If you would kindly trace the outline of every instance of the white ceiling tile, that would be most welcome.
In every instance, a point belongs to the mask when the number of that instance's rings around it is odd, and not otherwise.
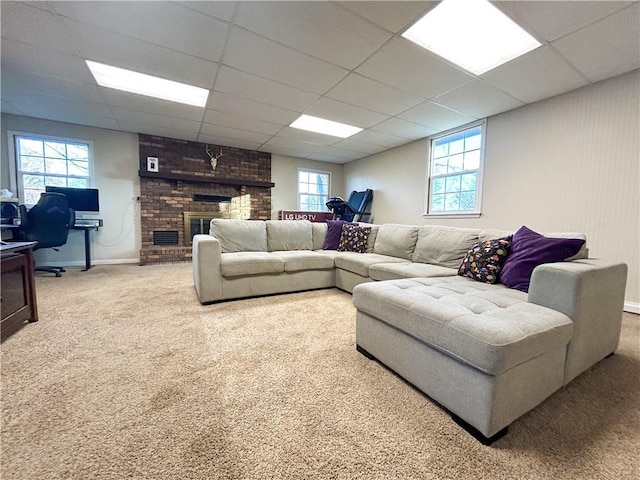
[[[523,103],[506,94],[489,84],[479,79],[477,79],[444,94],[434,98],[433,102],[479,118],[493,115],[516,108],[523,105]]]
[[[186,8],[188,8],[225,21],[231,21],[237,2],[233,1],[181,1],[177,3]]]
[[[355,71],[366,76],[426,99],[430,98],[462,84],[470,80],[474,77],[452,66],[426,50],[409,41],[397,38],[387,44]]]
[[[20,115],[26,115],[26,113],[18,108],[14,103],[3,100],[1,102],[1,111],[3,114]]]
[[[320,161],[330,163],[341,164],[345,164],[350,162],[355,159],[340,156],[340,155],[324,150],[320,152],[316,152],[306,156],[305,158],[311,160]]]
[[[32,72],[26,72],[9,68],[3,68],[1,73],[2,75],[2,95],[11,97],[25,91],[28,96],[28,92],[35,92],[55,96],[96,103],[103,103],[103,97],[98,86],[89,82],[79,83],[54,77],[42,75]]]
[[[330,135],[328,135],[317,133],[290,127],[285,127],[278,133],[276,138],[285,139],[291,139],[296,141],[310,143],[323,146],[332,145],[341,140],[341,138]]]
[[[234,138],[230,138],[206,134],[202,133],[197,137],[197,141],[203,143],[216,145],[227,146],[237,148],[242,148],[250,150],[258,150],[261,146],[263,142],[254,142],[242,140]],[[223,161],[224,157],[222,157],[219,162]]]
[[[324,93],[346,75],[347,71],[341,68],[258,36],[246,30],[234,27],[231,33],[223,59],[223,63],[241,70],[308,91],[319,93]]]
[[[362,128],[366,128],[378,123],[388,118],[388,115],[383,114],[334,100],[326,97],[322,97],[304,112],[306,114]]]
[[[416,123],[427,126],[437,132],[441,132],[457,126],[463,125],[479,118],[461,113],[436,104],[430,101],[427,101],[422,104],[402,113],[397,117]]]
[[[34,8],[20,2],[2,2],[1,33],[3,39],[7,38],[50,49],[65,52],[73,52],[73,45],[65,35],[64,26],[55,15],[42,9]],[[29,25],[29,28],[24,28],[24,25]]]
[[[349,138],[361,143],[378,145],[389,148],[401,145],[407,143],[407,139],[396,136],[370,130],[365,130],[358,133]]]
[[[333,145],[334,147],[343,149],[348,150],[352,150],[358,153],[371,154],[378,153],[386,149],[386,147],[358,141],[354,140],[351,138],[341,140]]]
[[[352,150],[339,148],[334,145],[327,147],[319,152],[317,153],[336,156],[347,161],[349,161],[361,158],[368,155],[361,152],[357,152]]]
[[[208,109],[205,115],[204,122],[208,124],[223,126],[231,128],[235,128],[248,131],[270,135],[274,135],[280,131],[283,127],[280,125],[259,120],[254,118],[241,116],[234,113],[224,112]]]
[[[95,103],[38,93],[25,91],[25,95],[15,104],[23,108],[29,108],[29,112],[42,112],[49,111],[56,112],[61,114],[65,113],[81,115],[94,116],[113,117],[108,106],[100,103]]]
[[[211,92],[207,107],[219,111],[231,113],[247,117],[252,117],[264,121],[281,125],[287,125],[294,121],[300,114],[297,112],[277,107],[263,103],[215,91]]]
[[[331,2],[288,2],[270,1],[268,2],[240,2],[235,23],[261,35],[326,61],[348,68],[353,68],[361,63],[383,44],[391,38],[391,34]]]
[[[640,68],[640,3],[637,2],[623,10],[577,32],[554,42],[554,47],[589,79],[594,82]]]
[[[198,133],[200,129],[200,122],[161,115],[157,115],[123,108],[111,107],[114,117],[119,121],[138,123],[147,125],[160,127],[168,129],[172,128],[181,131]]]
[[[261,147],[262,150],[277,154],[295,157],[305,157],[316,152],[320,151],[325,148],[325,146],[316,144],[299,141],[291,139],[286,139],[279,137],[273,137]]]
[[[117,2],[117,9],[109,2],[67,1],[69,2],[56,2],[55,7],[60,15],[112,32],[128,36],[184,53],[213,61],[220,60],[229,23],[212,18],[170,2],[147,2],[143,1]]]
[[[540,1],[503,1],[495,2],[495,5],[509,15],[517,22],[540,40],[553,41],[590,24],[623,8],[632,2],[608,1],[588,1],[583,0],[579,1],[546,1],[542,6]]]
[[[350,74],[327,93],[328,97],[389,115],[394,115],[403,111],[422,102],[423,99],[403,92],[393,87],[389,86],[355,73]]]
[[[33,1],[21,1],[20,3],[36,8],[38,8],[47,11],[51,13],[55,13],[55,8],[54,10],[53,2],[49,1],[39,1],[35,0]]]
[[[85,25],[72,20],[66,19],[65,21],[69,35],[74,40],[80,53],[84,58],[122,68],[204,88],[210,88],[213,83],[218,67],[217,63],[195,57],[146,42]]]
[[[404,138],[413,140],[416,139],[424,138],[437,132],[434,129],[398,118],[391,118],[372,127],[371,130],[389,134]]]
[[[223,66],[220,71],[215,86],[215,90],[285,109],[301,111],[305,109],[318,99],[319,95],[292,87],[253,75]]]
[[[133,133],[139,133],[170,138],[191,141],[196,141],[198,134],[195,132],[182,131],[174,129],[148,125],[134,122],[123,121],[119,121],[120,130]]]
[[[428,2],[422,1],[391,1],[387,2],[379,1],[341,1],[340,5],[375,23],[394,33],[398,33],[418,19],[427,11],[434,7],[438,2],[432,1]]]
[[[492,70],[482,75],[483,79],[522,101],[528,103],[551,97],[583,86],[589,82],[581,75],[550,47],[541,47]]]
[[[201,133],[203,134],[247,141],[255,143],[263,143],[270,139],[271,135],[237,129],[218,125],[214,125],[206,123],[203,123],[201,127]]]
[[[177,118],[195,121],[201,121],[204,116],[204,112],[203,108],[169,101],[103,87],[96,87],[101,89],[102,97],[107,105],[158,115],[165,115]]]
[[[3,39],[1,60],[2,68],[20,70],[77,82],[95,82],[89,70],[81,58],[76,55],[70,55],[55,51],[43,49],[35,46],[7,39]]]

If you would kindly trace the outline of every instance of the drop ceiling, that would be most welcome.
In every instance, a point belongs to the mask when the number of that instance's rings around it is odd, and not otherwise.
[[[639,2],[593,1],[503,1],[493,3],[543,44],[540,48],[477,77],[402,38],[400,34],[438,2],[389,1],[183,2],[2,1],[0,5],[1,25],[1,111],[6,113],[136,133],[143,133],[343,164],[478,119],[516,108],[640,68],[640,6]],[[85,64],[87,59],[205,88],[211,92],[205,109],[98,87]],[[293,129],[287,125],[303,113],[361,127],[364,131],[345,139]]]

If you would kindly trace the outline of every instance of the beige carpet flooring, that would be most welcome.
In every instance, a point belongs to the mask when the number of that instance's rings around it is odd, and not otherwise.
[[[490,447],[483,446],[461,429],[434,403],[377,363],[355,352],[355,312],[348,294],[333,289],[200,306],[193,290],[190,264],[148,266],[98,266],[87,272],[71,270],[61,278],[39,275],[37,281],[40,322],[27,325],[1,345],[1,479],[587,479],[637,479],[640,475],[640,317],[625,314],[621,344],[616,356],[609,357],[510,426],[510,433]]]

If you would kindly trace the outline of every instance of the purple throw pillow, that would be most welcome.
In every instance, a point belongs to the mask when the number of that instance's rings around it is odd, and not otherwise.
[[[513,235],[511,250],[500,274],[499,282],[518,291],[528,292],[531,276],[534,268],[542,264],[563,261],[577,254],[586,241],[582,239],[548,238],[523,226]]]
[[[328,226],[326,235],[322,250],[336,250],[339,244],[341,234],[342,230],[342,225],[347,224],[353,224],[352,222],[348,222],[343,220],[327,220],[326,222]]]

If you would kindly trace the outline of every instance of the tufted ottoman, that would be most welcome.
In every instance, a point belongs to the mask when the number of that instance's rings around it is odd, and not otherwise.
[[[455,420],[483,443],[490,444],[505,434],[510,423],[540,403],[563,385],[567,345],[572,338],[573,323],[567,316],[555,310],[528,302],[527,294],[498,285],[488,285],[458,276],[435,278],[417,278],[360,284],[353,290],[353,304],[357,308],[356,327],[356,344],[360,352],[379,361],[425,393],[451,413]]]

